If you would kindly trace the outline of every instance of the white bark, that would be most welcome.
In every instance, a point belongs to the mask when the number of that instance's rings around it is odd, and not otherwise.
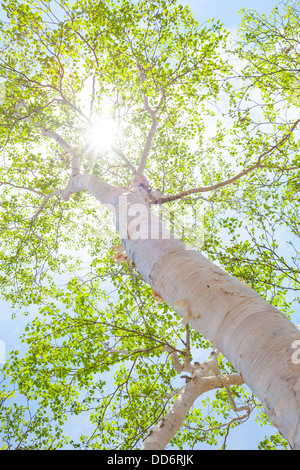
[[[140,450],[163,450],[181,427],[186,416],[196,399],[202,394],[214,389],[223,387],[225,380],[227,385],[241,385],[243,381],[242,377],[238,374],[230,374],[224,377],[220,376],[204,377],[200,378],[196,376],[186,383],[173,404],[159,424],[159,425],[152,429],[146,437]]]
[[[72,183],[74,191],[85,189],[95,196],[101,202],[115,206],[117,217],[117,228],[122,229],[124,246],[129,256],[143,277],[169,306],[173,307],[196,330],[205,336],[230,362],[261,401],[266,413],[294,449],[300,449],[300,365],[292,361],[294,342],[300,339],[299,331],[283,314],[264,300],[254,291],[212,263],[195,250],[186,250],[183,242],[173,239],[170,234],[159,222],[156,216],[150,216],[151,211],[145,204],[143,197],[137,194],[124,194],[124,190],[114,188],[102,182],[96,176],[82,175],[74,178]],[[144,213],[139,218],[141,237],[137,237],[137,232],[132,223],[135,216],[135,205],[144,206]],[[181,399],[182,409],[192,403],[198,386],[196,381],[189,385],[190,397],[185,406]],[[127,208],[126,224],[127,228],[126,237],[120,223],[124,224],[124,208]],[[119,197],[123,193],[127,204],[119,204]],[[160,238],[156,238],[159,230]],[[180,413],[179,407],[175,409]]]
[[[267,414],[281,433],[286,437],[292,447],[300,450],[300,364],[292,359],[295,355],[294,345],[299,344],[300,334],[296,327],[280,312],[261,298],[257,293],[209,261],[197,251],[185,249],[184,243],[171,237],[170,233],[151,212],[142,195],[144,189],[147,193],[147,187],[140,187],[138,178],[142,181],[148,149],[148,140],[132,189],[132,193],[126,195],[124,189],[113,187],[94,175],[80,174],[80,157],[76,155],[74,149],[56,134],[35,123],[41,130],[44,135],[55,139],[60,146],[72,156],[72,177],[65,189],[46,196],[34,218],[38,215],[52,195],[61,196],[65,201],[75,192],[86,190],[102,203],[115,211],[117,227],[127,253],[145,280],[162,299],[183,317],[184,323],[190,323],[193,328],[205,336],[231,363],[261,401]],[[153,137],[151,128],[148,138],[150,144]],[[17,107],[17,114],[24,104],[20,102]],[[31,122],[29,115],[21,118]],[[156,118],[151,121],[154,130],[156,122]],[[137,228],[137,218],[139,223],[139,232]],[[135,212],[138,207],[140,215]],[[293,129],[284,139],[288,138]]]
[[[150,274],[154,290],[170,305],[179,298],[187,299],[191,316],[190,324],[204,335],[231,363],[243,376],[245,381],[262,402],[266,413],[294,448],[300,448],[300,366],[291,362],[293,342],[299,338],[299,331],[280,312],[262,299],[251,289],[211,263],[200,254],[194,251],[179,250],[175,252],[170,252],[154,265]]]

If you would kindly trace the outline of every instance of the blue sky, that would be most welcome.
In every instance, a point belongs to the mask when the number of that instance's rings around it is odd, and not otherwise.
[[[241,18],[238,12],[242,7],[255,10],[260,13],[269,13],[276,6],[277,2],[270,0],[265,0],[261,1],[257,0],[226,0],[228,1],[220,0],[182,0],[181,3],[189,6],[197,19],[201,23],[209,18],[214,18],[221,21],[228,28],[237,28]]]
[[[214,18],[224,23],[224,26],[232,30],[236,30],[240,21],[241,17],[237,12],[244,7],[255,10],[261,13],[270,13],[272,8],[276,5],[276,2],[269,0],[260,1],[256,0],[208,0],[182,0],[181,4],[189,6],[200,24],[210,18]],[[8,305],[0,301],[0,340],[6,347],[6,354],[13,349],[20,349],[19,336],[22,332],[25,324],[29,321],[28,317],[18,318],[17,322],[11,320],[11,311]],[[259,427],[251,418],[248,423],[243,425],[231,433],[228,440],[228,448],[235,449],[255,449],[257,442],[265,436],[267,429]]]

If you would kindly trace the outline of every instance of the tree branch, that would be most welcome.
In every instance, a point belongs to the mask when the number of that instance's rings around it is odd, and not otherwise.
[[[137,172],[142,175],[144,173],[147,161],[148,156],[150,151],[153,139],[156,129],[158,125],[158,121],[155,115],[152,115],[152,124],[148,134],[144,148]]]
[[[161,98],[157,107],[154,109],[151,108],[149,102],[149,97],[144,94],[143,96],[144,104],[144,108],[150,116],[152,121],[152,124],[148,134],[139,165],[137,172],[138,174],[143,175],[146,166],[147,160],[158,123],[157,114],[165,98],[165,89],[163,89]],[[142,84],[143,85],[146,79],[143,67],[138,63],[137,66],[139,71]]]
[[[258,168],[266,168],[261,162],[262,158],[268,154],[272,153],[272,152],[285,143],[285,142],[291,135],[300,121],[299,118],[293,125],[289,131],[278,143],[274,145],[269,149],[262,153],[255,164],[239,173],[233,177],[221,182],[214,185],[203,187],[190,189],[177,194],[159,198],[154,197],[150,198],[150,204],[161,204],[183,198],[189,195],[194,194],[213,191],[225,186],[229,185],[233,183],[254,170]]]
[[[126,165],[131,171],[133,175],[136,175],[137,171],[130,161],[127,158],[122,151],[113,146],[112,149],[116,154],[120,156],[122,160],[126,163]]]
[[[247,410],[247,417],[250,413],[250,408],[248,404],[238,408],[235,403],[230,390],[230,385],[242,385],[244,381],[243,377],[239,374],[231,374],[221,375],[218,364],[218,358],[220,353],[216,350],[212,351],[208,360],[201,364],[196,361],[193,365],[189,362],[185,361],[184,365],[181,365],[178,359],[177,352],[171,346],[166,346],[163,351],[171,352],[172,361],[175,369],[178,372],[186,371],[192,373],[192,377],[181,376],[186,379],[186,385],[182,388],[173,404],[159,424],[149,432],[142,445],[142,450],[163,450],[180,428],[194,402],[199,396],[208,391],[217,388],[225,387],[230,401],[235,412],[245,410]],[[235,419],[228,423],[229,427]],[[242,419],[246,416],[235,418]]]
[[[67,152],[71,157],[71,172],[72,176],[77,176],[80,172],[80,165],[82,157],[77,155],[74,147],[67,143],[57,132],[49,130],[37,122],[33,122],[30,116],[34,113],[32,113],[25,115],[27,116],[23,116],[19,113],[22,106],[27,109],[27,105],[22,101],[17,104],[16,109],[16,116],[20,119],[32,124],[41,130],[41,134],[54,140],[59,144],[61,148]]]
[[[107,347],[105,351],[109,354],[118,354],[127,356],[131,356],[136,354],[143,353],[151,352],[156,349],[164,346],[161,343],[160,345],[149,348],[139,349],[137,349],[130,351],[131,350],[117,349]]]
[[[225,450],[227,438],[229,433],[230,427],[232,424],[239,421],[242,422],[246,421],[248,419],[252,409],[248,406],[247,412],[241,416],[238,416],[233,418],[227,422],[226,423],[222,423],[213,427],[206,429],[199,427],[194,427],[187,425],[186,426],[188,429],[194,432],[201,432],[203,436],[205,436],[209,433],[222,428],[222,427],[226,427],[226,433],[222,449]]]
[[[41,196],[45,196],[43,195],[45,194],[37,190],[30,188],[24,186],[16,185],[10,182],[4,182],[0,181],[0,186],[4,185],[8,185],[13,187],[17,189],[22,189],[26,191],[29,191]]]
[[[59,190],[54,190],[54,191],[44,196],[43,200],[35,214],[34,214],[31,219],[33,223],[34,222],[43,210],[50,199],[55,196],[58,196],[67,201],[70,195],[67,195],[66,190],[61,190],[57,189]]]
[[[156,427],[150,430],[142,445],[141,450],[163,450],[170,441],[175,435],[182,425],[187,414],[195,401],[199,396],[208,391],[216,388],[220,388],[224,386],[224,378],[221,376],[213,376],[211,377],[195,377],[187,382],[180,392],[173,404],[164,417]],[[242,385],[244,382],[242,377],[238,374],[228,374],[226,377],[229,384],[232,385]]]

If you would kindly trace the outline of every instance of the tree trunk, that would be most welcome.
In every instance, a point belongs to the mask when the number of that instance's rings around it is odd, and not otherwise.
[[[127,193],[123,190],[111,187],[94,176],[83,175],[72,180],[82,189],[86,189],[102,203],[109,204],[115,208],[117,227],[127,253],[145,280],[161,298],[217,348],[243,377],[246,383],[261,401],[268,416],[294,449],[300,450],[300,364],[293,361],[295,342],[300,340],[299,331],[283,314],[264,300],[245,284],[239,281],[212,263],[197,251],[186,249],[183,242],[174,238],[151,211],[140,194]]]

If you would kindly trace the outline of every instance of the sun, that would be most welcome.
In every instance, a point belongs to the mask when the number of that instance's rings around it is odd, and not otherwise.
[[[89,133],[88,140],[90,146],[96,150],[103,151],[107,151],[111,149],[116,139],[117,135],[117,126],[115,121],[110,117],[105,117],[105,115],[101,115],[92,125]]]
[[[87,80],[79,94],[79,100],[81,111],[87,116],[89,116],[89,123],[87,131],[86,140],[89,147],[97,151],[107,151],[112,147],[117,138],[118,130],[117,122],[112,118],[113,112],[113,105],[112,101],[108,96],[104,95],[100,98],[96,100],[92,99],[92,96],[95,92],[93,81],[91,80]],[[91,106],[93,102],[93,109],[91,113]]]

